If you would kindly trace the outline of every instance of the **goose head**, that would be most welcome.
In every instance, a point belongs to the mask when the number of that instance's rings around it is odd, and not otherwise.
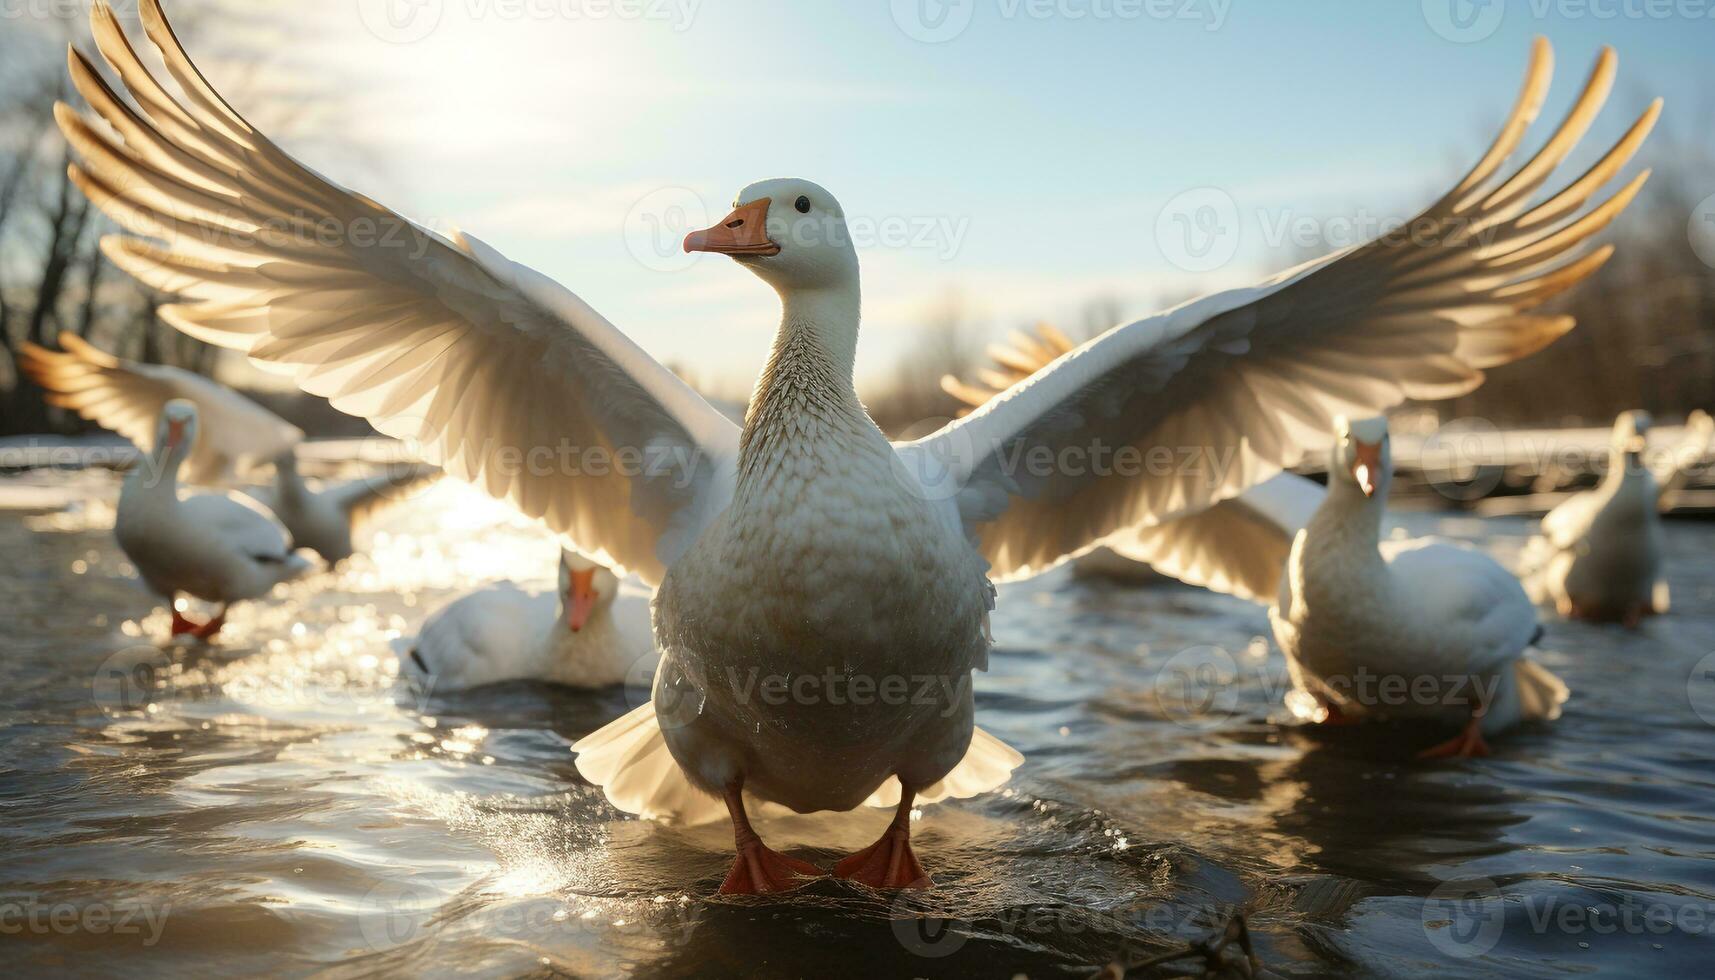
[[[826,190],[813,182],[795,178],[775,178],[754,183],[739,191],[730,214],[712,227],[689,233],[682,244],[686,252],[707,252],[729,255],[785,296],[796,291],[856,287],[858,271],[856,251],[840,203]]]
[[[1616,419],[1611,438],[1611,447],[1616,459],[1630,471],[1641,467],[1647,446],[1647,434],[1653,422],[1649,413],[1642,410],[1628,410],[1619,414]]]
[[[194,403],[184,399],[173,399],[166,403],[159,418],[156,436],[156,446],[166,464],[175,469],[189,454],[196,441],[198,429],[198,412]]]
[[[1387,420],[1383,417],[1352,420],[1340,415],[1336,420],[1336,443],[1329,476],[1330,481],[1356,486],[1366,498],[1385,497],[1392,476],[1392,462]]]
[[[619,579],[610,569],[568,550],[562,550],[559,579],[562,621],[572,633],[581,632],[598,613],[605,612],[612,604],[618,593]]]

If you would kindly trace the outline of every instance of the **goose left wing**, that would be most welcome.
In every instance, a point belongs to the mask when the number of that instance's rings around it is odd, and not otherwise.
[[[185,478],[190,483],[211,484],[231,478],[233,467],[263,462],[301,442],[302,431],[251,400],[206,377],[174,366],[145,364],[116,357],[67,331],[59,335],[60,352],[26,342],[19,348],[19,368],[47,392],[45,399],[51,405],[76,411],[80,416],[127,438],[145,452],[152,450],[161,409],[172,399],[186,399],[197,405],[201,422],[197,440],[186,463]]]
[[[174,37],[157,0],[138,0],[138,16],[180,93],[176,97],[143,65],[106,2],[94,4],[90,20],[97,45],[138,108],[116,94],[75,48],[68,53],[72,82],[107,128],[60,104],[55,117],[80,159],[70,176],[97,206],[135,236],[103,239],[104,252],[120,267],[149,285],[189,301],[161,308],[161,318],[192,336],[236,350],[411,446],[419,456],[540,520],[593,559],[635,572],[651,584],[731,498],[739,429],[575,294],[470,237],[443,238],[304,167],[242,118],[205,80]]]
[[[1501,172],[1542,105],[1551,73],[1550,47],[1539,38],[1523,89],[1499,137],[1465,178],[1400,232],[1289,271],[1257,287],[1223,292],[1109,331],[1063,356],[963,419],[899,449],[904,465],[927,498],[948,502],[998,577],[1032,574],[1124,529],[1152,526],[1208,507],[1295,464],[1325,440],[1335,415],[1374,415],[1409,398],[1447,398],[1479,386],[1484,369],[1529,355],[1573,327],[1572,318],[1528,311],[1593,274],[1613,249],[1588,244],[1636,196],[1647,171],[1586,211],[1584,207],[1628,162],[1660,114],[1657,101],[1591,169],[1533,207],[1536,192],[1587,130],[1611,88],[1617,60],[1606,49],[1565,121],[1537,153],[1511,173]]]
[[[435,467],[418,465],[391,468],[381,473],[340,483],[323,491],[332,502],[346,515],[355,529],[372,520],[396,502],[409,499],[444,476],[444,471]]]

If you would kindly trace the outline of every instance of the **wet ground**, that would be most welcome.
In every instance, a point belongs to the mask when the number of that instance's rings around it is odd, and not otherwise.
[[[582,692],[523,683],[421,701],[398,681],[390,642],[460,590],[505,576],[544,586],[554,577],[555,545],[474,493],[446,484],[384,523],[370,555],[237,609],[219,646],[158,647],[167,621],[136,584],[111,538],[112,477],[90,472],[0,479],[0,600],[7,612],[0,669],[0,925],[7,972],[143,978],[244,971],[341,977],[380,973],[610,976],[1088,976],[1118,956],[1139,959],[1201,937],[1239,911],[1268,970],[1282,976],[1698,976],[1715,958],[1715,524],[1674,523],[1669,534],[1676,612],[1635,632],[1549,620],[1543,659],[1575,692],[1561,721],[1498,740],[1494,757],[1451,765],[1409,759],[1442,733],[1389,727],[1316,733],[1283,724],[1284,669],[1260,607],[1186,588],[1077,583],[1063,573],[1001,589],[991,670],[978,678],[978,721],[1028,756],[1004,792],[924,809],[914,834],[937,889],[895,897],[828,880],[775,900],[710,898],[730,862],[728,830],[673,830],[624,818],[578,777],[569,744],[635,704],[640,692]],[[825,865],[876,837],[885,812],[772,820],[759,828],[774,846]],[[1409,527],[1478,542],[1511,559],[1531,529],[1530,522],[1409,514]]]

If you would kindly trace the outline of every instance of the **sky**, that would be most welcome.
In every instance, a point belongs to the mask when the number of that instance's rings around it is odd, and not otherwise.
[[[741,186],[767,176],[806,176],[832,191],[853,221],[865,280],[859,379],[884,380],[937,309],[953,299],[986,332],[1044,318],[1073,324],[1091,299],[1109,298],[1129,320],[1190,295],[1247,283],[1416,212],[1473,162],[1515,97],[1535,34],[1555,44],[1555,87],[1533,137],[1543,138],[1578,90],[1601,44],[1617,48],[1621,72],[1608,108],[1566,169],[1569,180],[1619,135],[1654,95],[1666,96],[1668,130],[1707,135],[1715,100],[1715,0],[1329,0],[1312,3],[1204,0],[309,0],[260,15],[255,0],[216,0],[186,33],[193,58],[252,120],[279,119],[274,137],[318,170],[435,228],[458,227],[566,284],[659,357],[727,390],[744,391],[762,364],[779,315],[773,293],[725,257],[680,253],[684,231],[718,221]]]

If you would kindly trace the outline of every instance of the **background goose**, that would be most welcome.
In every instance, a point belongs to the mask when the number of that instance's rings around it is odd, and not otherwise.
[[[717,795],[730,811],[738,853],[723,890],[776,891],[814,869],[764,847],[744,813],[744,793],[802,810],[843,809],[899,792],[895,819],[879,842],[834,869],[871,885],[925,884],[910,850],[908,812],[918,797],[983,791],[1004,780],[1019,756],[973,728],[970,671],[986,667],[987,578],[1035,573],[1115,533],[1202,510],[1296,463],[1342,411],[1378,411],[1409,397],[1448,397],[1480,384],[1483,368],[1529,354],[1571,329],[1571,319],[1525,312],[1592,273],[1610,252],[1582,247],[1632,200],[1643,174],[1587,211],[1582,210],[1639,146],[1659,111],[1655,105],[1589,171],[1534,207],[1530,200],[1587,129],[1612,83],[1615,59],[1606,51],[1566,121],[1528,163],[1502,173],[1546,94],[1551,57],[1538,41],[1526,85],[1501,135],[1471,173],[1400,235],[1331,255],[1250,289],[1227,291],[1109,331],[964,419],[914,443],[888,445],[851,387],[859,314],[858,262],[839,202],[810,181],[775,180],[746,187],[725,221],[687,238],[687,248],[727,254],[777,290],[783,310],[774,349],[741,431],[575,295],[465,234],[446,241],[299,165],[229,107],[190,63],[154,0],[140,0],[139,19],[184,96],[174,98],[137,58],[104,3],[92,14],[95,41],[142,111],[113,93],[74,49],[71,80],[112,132],[60,105],[57,119],[82,160],[70,173],[93,201],[129,231],[166,242],[110,238],[105,252],[129,273],[187,299],[160,312],[175,327],[291,374],[300,386],[422,447],[426,457],[544,522],[591,557],[661,585],[653,610],[661,660],[653,715],[640,709],[580,743],[579,765],[622,809],[670,815],[682,800]],[[1165,474],[1036,464],[1105,446],[1133,452],[1157,445],[1206,447],[1222,465]],[[223,234],[223,227],[326,222],[402,229],[406,241],[384,249],[338,240]],[[562,445],[628,447],[646,456],[644,466],[520,468],[516,448]],[[803,690],[774,705],[741,685],[777,675],[872,681],[864,703]],[[899,674],[930,681],[916,697],[881,696],[880,684]]]
[[[1383,669],[1362,654],[1366,612],[1386,603],[1377,597],[1429,588],[1433,601],[1468,602],[1469,608],[1483,608],[1481,596],[1452,596],[1440,578],[1449,576],[1478,590],[1493,588],[1493,602],[1519,623],[1535,621],[1516,603],[1519,587],[1489,559],[1465,549],[1428,540],[1379,542],[1365,539],[1363,520],[1348,519],[1358,531],[1347,587],[1325,587],[1346,561],[1317,559],[1314,573],[1299,569],[1299,591],[1283,575],[1294,554],[1301,566],[1307,552],[1294,549],[1301,532],[1325,509],[1315,541],[1297,545],[1315,557],[1327,548],[1331,526],[1339,523],[1340,504],[1314,482],[1286,472],[1247,490],[1239,496],[1184,518],[1111,536],[1114,547],[1094,550],[1081,558],[1102,554],[1103,572],[1109,567],[1159,568],[1158,574],[1270,605],[1272,618],[1296,685],[1287,702],[1301,718],[1313,721],[1365,713],[1362,704],[1343,707],[1328,691],[1330,679],[1316,670],[1341,667],[1340,678]],[[981,375],[978,383],[944,379],[943,388],[963,400],[980,404],[999,393],[995,386],[1015,384],[1040,367],[1041,353],[1063,342],[1052,332],[991,349],[997,366]],[[1526,703],[1533,718],[1557,715],[1564,692],[1533,663],[1516,668],[1528,675]],[[1331,642],[1307,646],[1292,617],[1312,616],[1324,630],[1352,628],[1360,637],[1352,646]],[[1370,577],[1377,570],[1373,557],[1396,563],[1399,572],[1414,576],[1403,590]],[[1487,719],[1491,731],[1527,712],[1510,694]],[[1458,676],[1458,665],[1431,662],[1415,669],[1430,676]],[[1396,652],[1393,667],[1414,666],[1410,657],[1422,644]],[[1692,439],[1677,457],[1701,456],[1703,446]],[[1356,425],[1380,433],[1385,452],[1384,420],[1373,420]],[[1391,458],[1366,468],[1367,479],[1384,470],[1391,473]],[[1307,610],[1307,589],[1322,584],[1314,610]],[[1350,472],[1331,472],[1330,480],[1352,483]],[[1375,533],[1385,506],[1374,504]],[[1375,490],[1385,500],[1385,483]],[[1482,637],[1465,637],[1481,646]]]
[[[198,405],[201,432],[186,464],[186,482],[201,484],[229,483],[240,472],[271,459],[275,468],[275,487],[250,493],[285,524],[295,548],[309,547],[331,566],[353,555],[353,534],[391,503],[406,498],[440,477],[440,470],[424,466],[396,467],[382,474],[336,483],[317,491],[309,488],[298,473],[295,447],[302,439],[301,431],[254,402],[216,382],[182,369],[120,360],[67,333],[61,333],[62,354],[28,343],[22,347],[20,367],[49,392],[49,403],[76,409],[85,417],[125,436],[147,451],[152,444],[154,421],[167,400],[178,397]]]
[[[428,693],[461,690],[513,679],[543,680],[570,686],[595,688],[622,683],[629,677],[649,676],[647,666],[656,660],[649,616],[649,595],[642,589],[623,590],[621,580],[608,569],[571,552],[561,552],[557,593],[530,593],[507,581],[463,596],[431,615],[408,645],[402,664],[413,685]]]
[[[288,451],[275,457],[275,486],[269,490],[258,491],[255,496],[274,511],[290,533],[295,546],[313,549],[330,567],[354,554],[354,535],[389,506],[409,497],[444,475],[438,468],[419,466],[394,467],[381,474],[333,483],[319,490],[311,489],[299,474],[295,452]]]
[[[228,604],[265,595],[277,584],[298,577],[311,567],[305,559],[292,553],[283,527],[255,502],[239,494],[201,493],[180,498],[177,475],[196,437],[199,410],[189,401],[174,399],[164,405],[152,451],[125,479],[117,508],[115,531],[119,544],[148,587],[174,607],[172,633],[211,638],[223,627]],[[180,592],[220,605],[219,614],[200,626],[183,617],[174,604]]]
[[[198,485],[226,485],[244,470],[289,451],[304,438],[301,430],[239,394],[202,375],[170,366],[144,364],[118,358],[67,332],[60,333],[61,353],[28,343],[20,345],[19,368],[46,391],[47,403],[68,409],[134,442],[145,454],[155,449],[156,426],[166,402],[179,398],[198,406],[201,430],[185,461],[183,480]]]
[[[1270,619],[1295,683],[1287,703],[1300,717],[1353,719],[1377,715],[1450,719],[1464,724],[1459,736],[1422,754],[1430,757],[1487,755],[1484,733],[1495,733],[1523,719],[1554,719],[1568,693],[1561,681],[1523,655],[1541,633],[1534,607],[1513,574],[1475,549],[1430,539],[1381,542],[1380,531],[1393,469],[1386,419],[1338,421],[1327,495],[1294,544]]]
[[[1540,536],[1533,541],[1530,561],[1538,570],[1538,586],[1564,617],[1638,624],[1645,615],[1665,613],[1669,607],[1669,589],[1662,570],[1664,536],[1659,514],[1671,493],[1685,481],[1687,471],[1701,460],[1715,426],[1706,413],[1697,413],[1687,422],[1687,434],[1681,446],[1653,470],[1645,461],[1650,416],[1636,409],[1620,414],[1614,425],[1608,469],[1598,486],[1566,500],[1543,517]]]

